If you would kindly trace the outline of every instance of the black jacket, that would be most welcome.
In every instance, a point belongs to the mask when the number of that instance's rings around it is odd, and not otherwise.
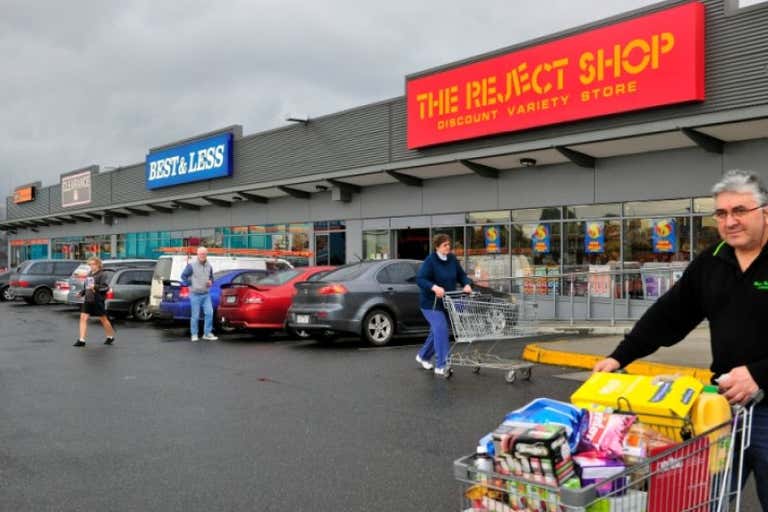
[[[745,365],[760,388],[768,391],[768,243],[746,272],[742,272],[732,247],[723,242],[710,248],[691,262],[678,282],[648,310],[611,355],[623,366],[652,353],[662,346],[672,346],[681,340],[705,318],[709,321],[713,361],[710,368],[716,376],[728,372],[735,367]]]
[[[109,289],[109,276],[100,270],[94,273],[89,273],[89,277],[94,279],[94,290],[84,289],[84,301],[88,303],[103,302]]]

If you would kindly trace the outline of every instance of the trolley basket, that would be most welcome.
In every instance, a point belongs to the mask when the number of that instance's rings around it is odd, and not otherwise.
[[[447,292],[443,299],[450,321],[454,340],[448,360],[449,366],[470,367],[476,373],[485,368],[505,371],[506,382],[514,383],[519,375],[524,380],[530,379],[532,364],[522,360],[506,358],[494,353],[500,341],[533,336],[536,332],[536,303],[527,303],[522,307],[511,299],[505,300],[488,294],[456,292]],[[475,342],[490,342],[481,349]]]
[[[511,512],[516,511],[557,512],[721,512],[741,509],[741,486],[734,483],[741,482],[744,454],[750,443],[754,400],[748,407],[734,407],[732,419],[702,433],[695,432],[688,440],[650,452],[651,456],[619,473],[582,488],[578,478],[571,479],[558,487],[546,484],[535,475],[502,474],[498,472],[502,465],[494,463],[494,471],[480,469],[475,455],[463,457],[454,462],[455,477],[461,484],[461,512]]]

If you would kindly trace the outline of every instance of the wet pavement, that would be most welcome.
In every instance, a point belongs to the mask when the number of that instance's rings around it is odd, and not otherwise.
[[[419,339],[400,340],[392,347],[372,349],[353,339],[329,346],[277,337],[267,341],[251,339],[247,334],[222,336],[222,341],[190,343],[183,327],[163,327],[126,321],[117,323],[117,344],[104,346],[100,325],[92,323],[87,347],[73,348],[78,313],[62,306],[35,307],[20,303],[1,303],[0,314],[0,511],[109,511],[274,511],[297,510],[330,511],[459,511],[459,486],[453,475],[452,460],[473,451],[478,439],[501,421],[505,413],[543,395],[565,401],[580,382],[554,377],[569,370],[557,367],[534,366],[532,380],[507,385],[501,372],[488,370],[475,375],[469,368],[459,368],[451,380],[442,380],[416,368],[413,360]],[[510,357],[520,356],[525,340],[501,344],[497,353]]]

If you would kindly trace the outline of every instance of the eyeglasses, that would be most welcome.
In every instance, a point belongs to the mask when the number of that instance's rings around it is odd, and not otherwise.
[[[749,213],[764,207],[766,205],[759,205],[753,208],[748,208],[741,206],[736,206],[730,211],[722,209],[715,210],[711,216],[718,221],[725,221],[729,214],[736,219],[740,219],[744,217]]]

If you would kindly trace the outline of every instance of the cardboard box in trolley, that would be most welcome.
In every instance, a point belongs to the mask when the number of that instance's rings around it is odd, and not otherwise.
[[[493,432],[497,471],[515,478],[525,480],[533,483],[558,487],[575,475],[573,464],[565,428],[555,424],[535,424],[511,422],[505,422]]]

